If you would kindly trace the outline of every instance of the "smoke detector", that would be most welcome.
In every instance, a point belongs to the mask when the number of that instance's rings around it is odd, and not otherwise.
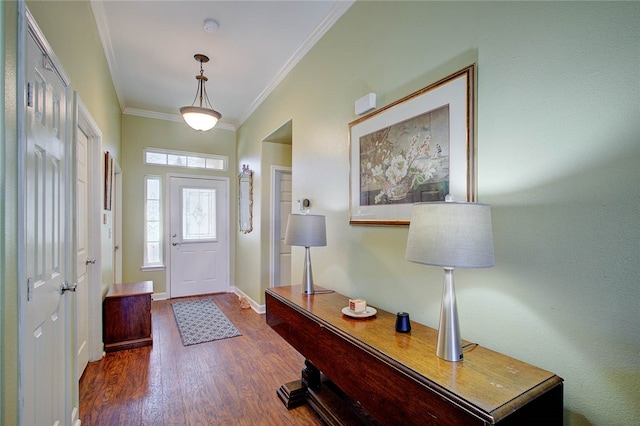
[[[209,33],[212,33],[218,30],[219,26],[219,24],[217,20],[211,18],[207,18],[204,22],[204,30]]]

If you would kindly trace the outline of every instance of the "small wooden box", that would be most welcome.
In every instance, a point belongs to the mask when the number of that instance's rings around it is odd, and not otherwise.
[[[114,284],[107,294],[103,303],[103,319],[105,351],[109,352],[146,346],[153,345],[151,315],[151,296],[153,292],[153,281],[142,281],[133,283]]]

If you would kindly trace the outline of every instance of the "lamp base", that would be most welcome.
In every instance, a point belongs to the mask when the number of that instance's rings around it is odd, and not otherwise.
[[[312,272],[310,253],[309,247],[305,247],[305,256],[303,273],[302,288],[302,294],[315,294]]]
[[[454,268],[444,268],[445,276],[442,296],[440,318],[437,341],[436,355],[445,360],[455,362],[463,360],[463,356],[459,326],[456,300],[454,284],[453,273]]]

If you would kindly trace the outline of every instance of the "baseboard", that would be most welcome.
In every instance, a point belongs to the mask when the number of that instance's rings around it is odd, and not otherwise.
[[[243,296],[247,299],[250,304],[252,309],[259,314],[266,314],[266,305],[259,304],[252,299],[248,296],[241,290],[234,286],[230,286],[230,292],[232,292],[239,296]],[[168,299],[166,291],[161,293],[156,293],[152,294],[152,300],[156,301],[161,300],[166,300]]]
[[[159,300],[165,300],[168,298],[166,292],[161,292],[163,293],[156,293],[152,294],[152,300],[156,301]]]
[[[252,309],[257,313],[260,314],[265,314],[266,312],[266,305],[261,305],[256,302],[248,296],[241,290],[235,286],[231,286],[230,289],[232,292],[239,296],[244,296],[250,304]]]
[[[73,407],[71,415],[71,425],[76,426],[80,426],[81,424],[81,420],[77,417],[79,417],[79,412],[78,407]]]

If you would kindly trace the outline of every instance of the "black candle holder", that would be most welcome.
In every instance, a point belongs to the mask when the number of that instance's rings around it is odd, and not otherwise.
[[[411,331],[411,325],[410,321],[409,314],[405,312],[398,312],[397,314],[396,323],[395,327],[397,332],[406,333],[407,333]]]

